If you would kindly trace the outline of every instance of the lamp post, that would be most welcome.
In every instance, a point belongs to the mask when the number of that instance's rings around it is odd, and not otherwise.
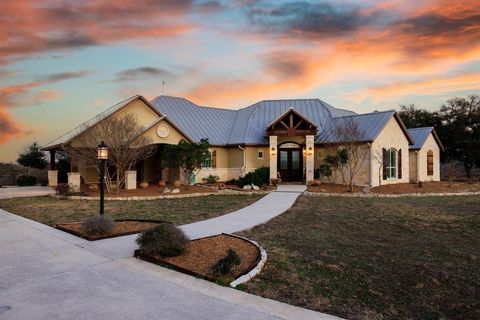
[[[100,184],[100,215],[103,216],[104,214],[104,191],[105,169],[106,161],[108,158],[108,148],[106,144],[102,140],[100,145],[97,148],[97,158],[100,162],[100,176],[99,180]]]

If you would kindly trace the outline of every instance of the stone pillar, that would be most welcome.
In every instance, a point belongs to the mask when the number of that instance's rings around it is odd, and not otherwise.
[[[56,187],[58,184],[58,170],[49,170],[47,171],[48,179],[48,186],[52,187]]]
[[[278,158],[277,136],[269,136],[269,149],[270,169],[270,179],[272,179],[277,178],[277,156]]]
[[[315,152],[314,147],[314,135],[307,135],[306,138],[306,181],[307,183],[312,180],[314,180],[314,156]]]
[[[125,174],[125,189],[127,190],[131,190],[136,189],[137,185],[137,171],[133,170],[131,171],[126,171]]]
[[[70,191],[71,192],[73,193],[80,192],[81,180],[81,178],[80,173],[76,172],[70,172],[72,173],[67,173],[68,177],[68,183]]]

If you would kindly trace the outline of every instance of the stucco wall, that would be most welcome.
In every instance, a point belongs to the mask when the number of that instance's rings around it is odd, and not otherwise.
[[[416,150],[410,150],[409,153],[409,180],[412,182],[418,181],[417,178],[417,155],[418,151]]]
[[[383,185],[397,183],[404,183],[409,182],[409,144],[407,139],[400,126],[394,117],[392,117],[376,139],[372,144],[372,159],[371,163],[372,177],[371,186],[377,186],[381,183]],[[402,152],[402,179],[397,179],[399,178],[383,180],[382,166],[382,148],[395,148],[398,152],[401,148]]]
[[[263,166],[264,167],[268,167],[269,165],[269,158],[268,147],[251,147],[247,146],[246,149],[246,172],[249,172],[255,170],[255,169]],[[263,151],[263,159],[259,159],[257,156],[257,151]]]
[[[142,136],[150,138],[153,144],[178,144],[179,141],[183,139],[188,140],[171,125],[167,121],[163,120],[153,126],[143,133]],[[167,137],[159,137],[157,133],[157,128],[160,126],[167,126],[169,133]]]
[[[419,151],[418,165],[419,179],[421,181],[440,181],[440,150],[432,134],[430,134],[425,142],[423,146]],[[434,167],[432,176],[428,176],[427,165],[427,154],[429,150],[433,150],[433,161]]]

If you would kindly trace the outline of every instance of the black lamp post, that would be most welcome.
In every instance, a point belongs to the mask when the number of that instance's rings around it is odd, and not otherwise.
[[[103,216],[104,212],[104,191],[105,169],[106,161],[108,158],[108,148],[106,144],[102,140],[101,144],[97,147],[97,157],[99,161],[100,159],[100,176],[99,180],[100,184],[100,215]]]

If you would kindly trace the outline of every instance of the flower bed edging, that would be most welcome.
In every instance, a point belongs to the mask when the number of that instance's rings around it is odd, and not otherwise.
[[[413,197],[419,197],[442,196],[461,196],[476,195],[480,195],[480,192],[468,192],[446,193],[416,193],[394,194],[384,194],[370,193],[366,194],[362,193],[325,193],[305,191],[304,194],[309,196],[330,197],[357,197],[376,198],[374,197],[381,198],[390,198]]]
[[[272,191],[253,191],[247,192],[243,191],[223,190],[218,192],[201,193],[179,194],[170,195],[146,196],[118,197],[105,197],[104,200],[107,201],[137,201],[171,199],[176,199],[207,196],[214,195],[244,195],[267,194]],[[101,197],[81,196],[64,196],[56,194],[50,194],[49,196],[57,199],[80,200],[84,200],[99,201]]]
[[[232,234],[225,233],[225,234],[242,239],[251,243],[256,246],[259,251],[260,255],[259,261],[255,267],[247,273],[239,277],[230,283],[230,287],[234,288],[240,284],[246,283],[252,279],[261,272],[267,260],[267,255],[266,250],[262,247],[255,241],[251,240],[247,238]]]

